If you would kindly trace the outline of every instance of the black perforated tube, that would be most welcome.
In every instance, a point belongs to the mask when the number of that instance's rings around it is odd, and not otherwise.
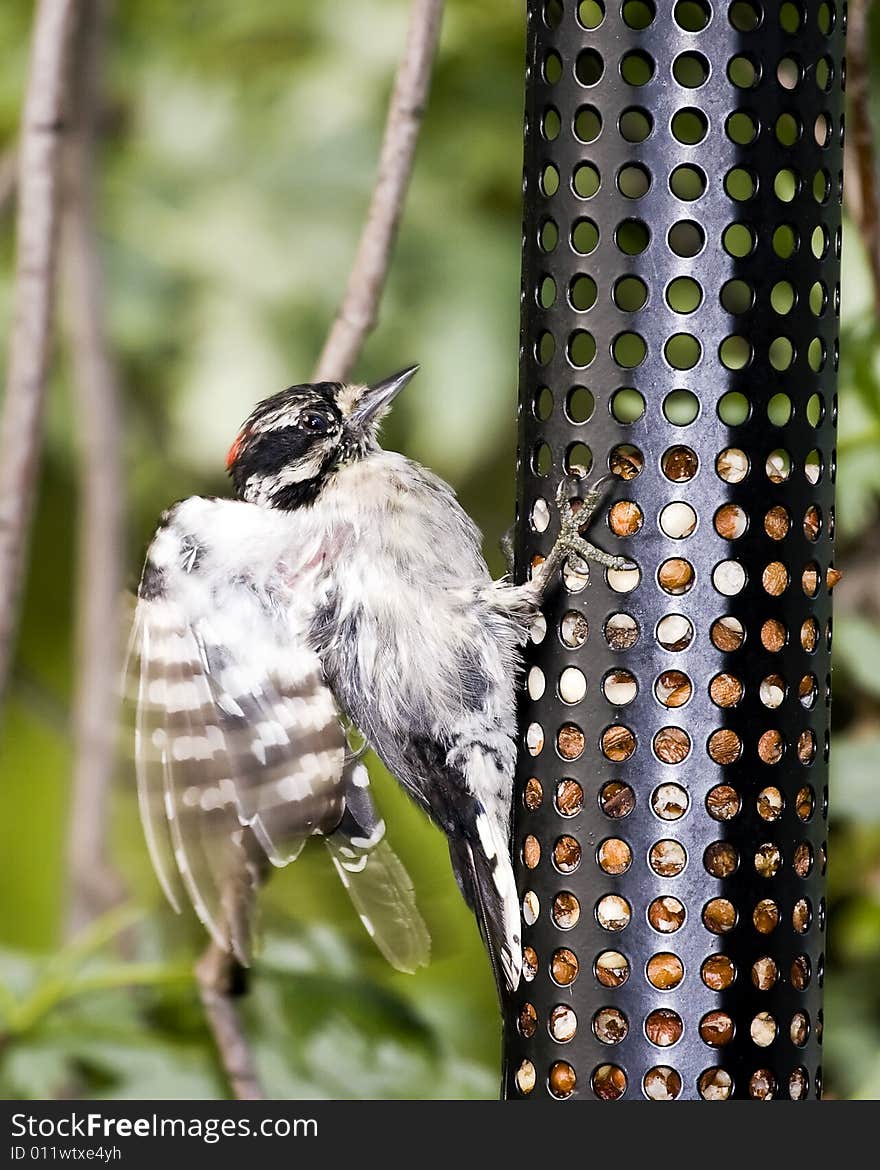
[[[639,569],[618,575],[590,566],[588,584],[573,565],[555,589],[529,650],[514,824],[514,850],[525,915],[526,977],[507,1008],[504,1091],[509,1098],[634,1099],[813,1098],[820,1094],[831,601],[842,166],[842,83],[845,9],[838,3],[722,2],[529,0],[517,568],[521,580],[557,534],[554,489],[565,469],[617,475],[589,534],[596,545],[629,556]]]

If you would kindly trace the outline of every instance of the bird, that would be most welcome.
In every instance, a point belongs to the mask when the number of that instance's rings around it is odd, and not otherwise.
[[[493,580],[481,550],[482,536],[448,484],[430,470],[379,443],[381,422],[419,367],[412,365],[376,383],[325,382],[296,384],[258,403],[239,431],[226,458],[235,498],[192,496],[166,510],[148,550],[138,590],[130,653],[136,709],[135,752],[141,815],[154,868],[172,904],[181,908],[180,885],[214,940],[246,965],[252,957],[256,896],[270,869],[293,862],[310,836],[321,837],[367,931],[392,965],[411,972],[428,961],[430,942],[409,877],[390,846],[374,803],[364,753],[368,746],[447,839],[453,873],[487,948],[499,995],[517,988],[522,970],[521,914],[510,853],[511,811],[517,744],[516,695],[528,633],[567,556],[621,568],[626,562],[597,548],[582,535],[602,495],[598,487],[583,493],[565,476],[556,489],[560,531],[550,552],[527,581]]]

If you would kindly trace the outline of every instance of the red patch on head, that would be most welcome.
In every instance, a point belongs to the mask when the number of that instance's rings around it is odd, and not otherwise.
[[[243,428],[235,439],[228,452],[226,460],[226,467],[227,471],[231,471],[233,465],[236,461],[239,455],[241,448],[249,435],[249,428]]]

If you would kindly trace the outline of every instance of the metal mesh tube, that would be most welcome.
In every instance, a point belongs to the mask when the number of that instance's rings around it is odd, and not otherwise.
[[[563,473],[615,476],[589,536],[599,547],[631,557],[633,571],[611,572],[569,561],[528,649],[513,841],[525,921],[526,977],[507,1007],[503,1095],[516,1099],[806,1099],[820,1095],[828,742],[842,166],[845,6],[824,1],[627,0],[623,3],[528,0],[517,579],[549,551],[558,528],[553,493]]]

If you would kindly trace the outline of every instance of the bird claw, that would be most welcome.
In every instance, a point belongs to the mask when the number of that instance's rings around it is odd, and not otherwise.
[[[575,554],[585,561],[592,561],[607,568],[621,570],[634,567],[625,557],[604,552],[583,537],[581,532],[590,522],[605,493],[601,488],[612,476],[604,476],[581,496],[577,494],[574,477],[566,476],[559,483],[555,494],[560,517],[560,532],[556,546],[563,555]],[[580,507],[576,509],[572,505],[573,498],[580,500]]]

